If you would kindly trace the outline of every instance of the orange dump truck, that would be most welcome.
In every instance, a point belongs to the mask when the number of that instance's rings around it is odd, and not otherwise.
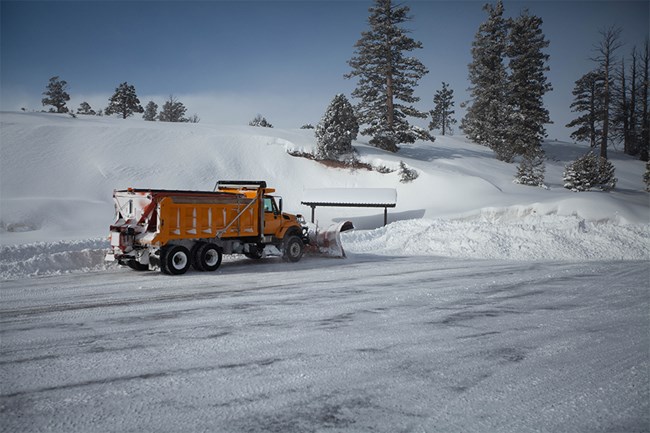
[[[105,260],[116,261],[135,270],[150,270],[158,269],[167,274],[184,274],[191,266],[200,271],[214,271],[220,266],[223,254],[242,254],[255,259],[267,256],[280,256],[285,260],[295,262],[301,260],[305,244],[309,243],[308,233],[303,217],[282,212],[282,199],[271,195],[276,190],[267,187],[265,181],[219,181],[214,191],[194,191],[147,189],[136,189],[116,190],[113,195],[116,209],[116,219],[110,230],[111,249]]]

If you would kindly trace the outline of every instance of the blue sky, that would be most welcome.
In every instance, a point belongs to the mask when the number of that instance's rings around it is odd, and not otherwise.
[[[294,128],[306,123],[316,124],[336,92],[350,95],[356,81],[343,78],[355,43],[366,28],[370,1],[305,0],[301,1],[9,1],[1,0],[1,77],[1,110],[41,110],[41,95],[50,76],[57,75],[68,82],[71,99],[67,106],[75,109],[85,100],[95,108],[104,108],[118,84],[125,81],[134,85],[143,105],[151,99],[161,105],[171,93],[187,106],[189,114],[198,114],[202,122],[226,124],[245,124],[259,112],[277,127]],[[599,42],[599,30],[609,26],[623,27],[622,40],[626,45],[617,54],[628,55],[634,44],[641,48],[649,33],[650,1],[504,1],[506,16],[517,16],[524,8],[544,20],[543,29],[550,44],[549,80],[555,89],[545,99],[554,123],[548,126],[549,138],[567,139],[570,131],[563,127],[572,117],[569,108],[574,81],[592,68],[593,46]],[[487,17],[482,8],[485,1],[416,1],[403,1],[411,9],[412,21],[406,25],[415,39],[423,42],[423,49],[413,52],[430,70],[415,92],[421,99],[418,108],[431,110],[433,95],[444,80],[454,88],[458,119],[463,113],[459,103],[466,99],[467,75],[471,44],[479,25]]]

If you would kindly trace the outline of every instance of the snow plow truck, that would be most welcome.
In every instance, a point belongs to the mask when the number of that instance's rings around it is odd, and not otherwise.
[[[214,271],[220,266],[223,254],[242,254],[252,259],[259,259],[269,256],[278,256],[289,262],[298,262],[303,255],[306,245],[314,245],[318,251],[317,243],[325,238],[327,245],[323,252],[341,251],[330,255],[344,256],[340,243],[340,230],[351,228],[351,224],[335,226],[332,233],[319,234],[307,225],[301,215],[294,215],[282,212],[282,198],[271,195],[276,189],[268,188],[265,181],[235,181],[218,181],[214,191],[197,191],[129,188],[125,190],[115,190],[113,194],[116,214],[115,221],[110,227],[110,250],[106,256],[106,261],[114,261],[139,271],[160,269],[165,274],[175,275],[184,274],[191,266],[198,271]]]

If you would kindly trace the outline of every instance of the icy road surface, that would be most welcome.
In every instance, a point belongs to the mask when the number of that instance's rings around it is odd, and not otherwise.
[[[227,261],[216,274],[189,273],[179,278],[124,269],[2,282],[0,431],[6,432],[301,432],[324,431],[357,432],[632,432],[649,430],[649,274],[647,262],[514,262],[355,255],[346,260],[307,257],[300,263]]]

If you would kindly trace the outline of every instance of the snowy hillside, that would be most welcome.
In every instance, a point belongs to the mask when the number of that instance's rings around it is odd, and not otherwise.
[[[310,160],[289,155],[288,151],[311,151],[315,145],[313,130],[287,130],[241,126],[147,122],[137,119],[121,119],[34,113],[5,113],[1,117],[0,200],[0,274],[3,278],[102,267],[101,250],[113,217],[112,190],[130,187],[211,190],[218,179],[264,179],[283,196],[285,211],[309,215],[311,209],[300,204],[304,189],[337,187],[356,188],[397,188],[397,208],[389,210],[389,227],[382,227],[383,209],[318,208],[315,215],[322,226],[341,219],[352,219],[358,230],[343,237],[347,251],[392,254],[424,254],[452,257],[532,259],[649,259],[649,203],[641,182],[644,164],[611,149],[610,153],[619,181],[614,192],[573,193],[561,187],[564,165],[586,150],[585,146],[556,142],[546,143],[548,190],[518,185],[511,182],[517,166],[496,161],[491,151],[457,137],[438,137],[435,143],[405,144],[396,155],[369,146],[362,140],[355,143],[361,161],[396,171],[401,160],[420,174],[413,183],[399,183],[399,173],[329,168]]]
[[[515,166],[496,161],[490,151],[457,137],[405,146],[395,155],[356,142],[360,160],[375,167],[398,169],[401,160],[420,174],[413,183],[401,184],[397,172],[334,169],[287,153],[314,149],[313,131],[191,124],[171,124],[104,118],[2,112],[0,130],[0,268],[2,343],[0,354],[0,431],[98,432],[115,431],[162,432],[394,432],[398,431],[497,432],[647,432],[650,421],[648,310],[649,204],[641,182],[643,163],[611,151],[619,182],[615,192],[572,193],[560,186],[564,164],[585,149],[568,143],[547,143],[547,190],[513,184]],[[306,255],[299,263],[282,263],[280,259],[253,260],[228,255],[216,273],[192,271],[175,278],[156,272],[135,272],[103,261],[113,216],[112,189],[129,187],[211,190],[217,179],[264,179],[283,196],[285,210],[310,215],[310,209],[300,204],[304,190],[322,188],[397,188],[397,208],[389,210],[389,224],[383,228],[383,209],[317,208],[319,225],[351,218],[358,229],[342,234],[347,260]]]

